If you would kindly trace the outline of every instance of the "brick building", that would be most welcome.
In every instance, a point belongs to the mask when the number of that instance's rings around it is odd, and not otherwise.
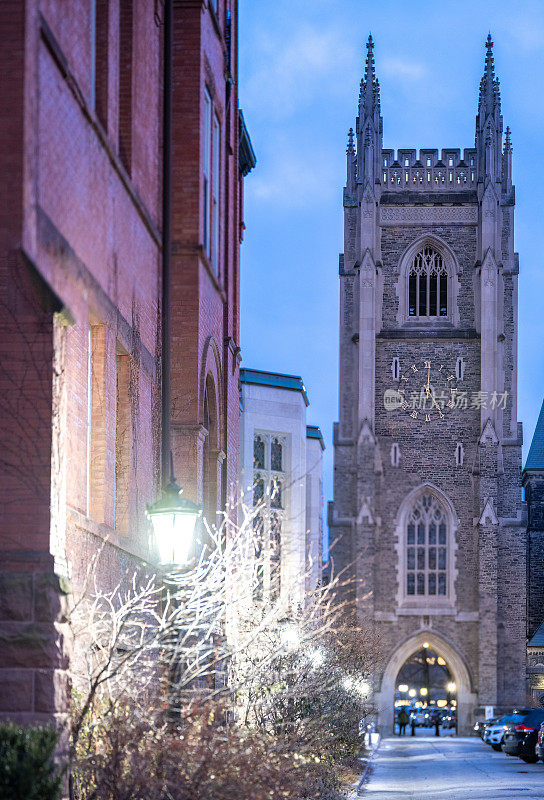
[[[66,593],[82,587],[94,555],[101,552],[95,571],[101,585],[108,588],[152,559],[144,506],[155,499],[160,487],[161,435],[161,300],[163,257],[163,58],[166,4],[152,0],[79,0],[70,4],[49,0],[11,0],[1,5],[2,54],[0,161],[4,178],[0,231],[0,631],[0,715],[29,722],[64,713],[69,691],[70,645],[65,619]],[[241,237],[241,177],[255,162],[239,110],[236,91],[237,41],[236,0],[185,2],[174,2],[173,181],[172,393],[176,471],[190,498],[205,502],[209,514],[224,501],[227,479],[237,471],[238,248]],[[203,470],[202,458],[225,464],[215,490],[213,469]],[[211,135],[207,101],[212,99]],[[211,386],[207,401],[202,387]]]
[[[225,508],[229,498],[236,503],[233,491],[238,479],[238,366],[240,358],[239,279],[239,251],[243,228],[242,205],[242,179],[256,163],[237,98],[237,2],[222,0],[203,2],[180,0],[174,4],[172,260],[172,436],[175,472],[180,483],[194,499],[201,503],[210,522],[215,523],[215,512]]]
[[[349,597],[355,616],[373,618],[385,646],[386,659],[375,675],[375,693],[382,731],[392,731],[394,692],[400,670],[417,653],[432,651],[434,660],[447,665],[457,689],[458,732],[466,733],[484,705],[504,708],[525,700],[525,532],[520,490],[522,430],[517,420],[517,288],[518,260],[513,241],[514,188],[511,177],[511,147],[508,127],[504,143],[499,90],[489,36],[477,111],[475,147],[463,149],[406,148],[396,151],[383,149],[379,91],[371,37],[360,95],[355,136],[350,130],[347,153],[347,182],[344,191],[345,242],[340,261],[340,372],[339,421],[334,428],[335,466],[334,498],[329,517],[335,570],[349,566],[351,576]]]

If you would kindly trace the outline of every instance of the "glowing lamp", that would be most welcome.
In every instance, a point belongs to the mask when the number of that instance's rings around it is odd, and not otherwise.
[[[173,478],[163,492],[161,497],[153,504],[147,507],[147,516],[152,525],[154,538],[159,555],[159,563],[165,565],[185,565],[189,560],[194,537],[196,523],[201,513],[200,507],[191,501],[180,496],[181,490]]]
[[[427,696],[428,694],[428,689],[424,687],[420,689],[420,694],[423,696]]]
[[[446,686],[448,692],[452,693],[456,691],[456,684],[453,682],[451,682],[447,684],[447,688]]]
[[[429,648],[429,643],[427,642],[423,642],[422,648],[423,647],[425,649]]]
[[[280,629],[280,638],[282,646],[289,651],[294,651],[298,649],[301,641],[298,627],[292,623],[288,623]]]
[[[416,695],[416,690],[414,689],[410,689],[409,692],[409,696],[411,697],[415,697]]]
[[[398,686],[398,691],[402,693],[404,693],[408,691],[408,685],[402,684]]]

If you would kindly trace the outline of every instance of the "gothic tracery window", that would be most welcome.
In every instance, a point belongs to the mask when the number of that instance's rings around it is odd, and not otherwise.
[[[406,536],[406,584],[405,591],[407,596],[440,596],[445,597],[448,593],[448,531],[446,515],[442,506],[434,496],[429,493],[418,498],[407,519]]]
[[[283,490],[285,478],[285,441],[283,437],[264,433],[256,433],[254,437],[253,450],[253,504],[255,511],[253,522],[255,556],[257,564],[254,600],[274,600],[279,596],[281,584],[281,567],[282,533],[284,525],[284,504],[285,500]]]
[[[442,255],[430,245],[425,245],[415,256],[409,269],[408,286],[408,305],[410,317],[425,318],[448,317],[448,274]]]

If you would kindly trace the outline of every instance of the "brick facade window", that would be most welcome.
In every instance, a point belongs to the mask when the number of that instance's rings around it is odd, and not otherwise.
[[[424,494],[418,498],[408,517],[406,535],[406,595],[446,596],[448,579],[448,533],[446,515],[443,508],[431,494]]]
[[[127,172],[131,175],[132,159],[132,151],[133,91],[132,87],[133,71],[133,27],[134,23],[133,6],[133,0],[122,0],[119,6],[119,96],[118,104],[119,110],[118,141],[119,156]]]
[[[105,483],[106,461],[106,394],[107,390],[106,377],[107,373],[106,352],[106,326],[102,324],[92,325],[90,329],[89,342],[89,362],[90,374],[88,378],[88,418],[87,441],[88,449],[87,460],[88,476],[87,480],[89,495],[87,503],[90,517],[100,523],[106,523],[106,487]]]
[[[129,532],[129,499],[130,477],[130,444],[132,437],[130,397],[130,356],[125,353],[117,353],[116,360],[116,418],[115,441],[115,528],[122,536],[127,536]]]
[[[213,269],[217,274],[219,271],[219,260],[220,242],[219,231],[220,209],[220,155],[221,127],[218,118],[214,114],[213,123],[212,150],[212,182],[211,205],[211,260]]]
[[[212,117],[212,104],[210,95],[207,89],[205,89],[204,96],[204,118],[203,157],[203,229],[204,247],[207,257],[210,258],[211,237],[210,233],[211,229],[210,208],[211,176],[211,159]]]

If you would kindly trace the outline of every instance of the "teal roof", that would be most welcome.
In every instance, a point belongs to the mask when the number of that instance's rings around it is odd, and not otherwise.
[[[241,383],[259,385],[301,392],[306,406],[309,406],[309,401],[302,377],[296,376],[244,368],[240,370],[240,379]]]
[[[321,430],[319,426],[311,425],[306,426],[306,434],[307,438],[315,439],[319,440],[321,445],[321,449],[324,450],[325,446],[323,436]]]
[[[543,621],[528,643],[527,647],[540,647],[540,648],[544,647],[544,623]]]
[[[525,467],[526,470],[544,470],[544,401],[543,403],[540,412],[531,444]]]

